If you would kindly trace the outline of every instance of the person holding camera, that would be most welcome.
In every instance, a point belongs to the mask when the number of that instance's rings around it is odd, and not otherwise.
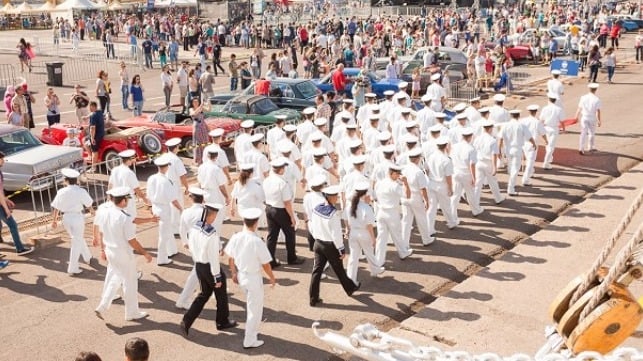
[[[48,88],[44,101],[47,110],[46,119],[47,117],[48,128],[51,128],[52,124],[60,123],[60,99],[55,93],[53,88]]]

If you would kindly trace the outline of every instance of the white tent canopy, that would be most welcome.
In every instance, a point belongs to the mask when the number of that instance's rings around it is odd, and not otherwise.
[[[35,10],[25,1],[13,9],[14,10],[9,11],[9,13],[16,14],[24,14],[33,12]]]
[[[48,1],[36,9],[40,12],[50,12],[55,10],[56,8],[56,6],[51,2]]]
[[[0,13],[11,13],[15,8],[11,3],[7,3],[1,8],[0,9]]]
[[[104,9],[108,7],[108,4],[103,0],[98,0],[95,4],[97,8],[102,9]]]
[[[197,5],[197,1],[195,0],[161,0],[155,2],[155,8],[179,7],[196,7]]]
[[[66,0],[65,2],[57,6],[56,9],[57,11],[74,10],[94,10],[100,7],[95,3],[90,0]]]
[[[108,6],[108,10],[116,11],[119,10],[123,10],[127,8],[127,6],[123,5],[120,1],[116,0],[115,0],[111,2],[112,3]]]

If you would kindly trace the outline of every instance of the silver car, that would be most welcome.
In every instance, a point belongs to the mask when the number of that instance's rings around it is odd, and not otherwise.
[[[5,163],[2,169],[4,180],[4,190],[13,191],[24,189],[28,184],[33,192],[52,187],[54,178],[58,181],[62,180],[59,170],[67,167],[78,168],[83,165],[82,149],[76,147],[58,146],[42,144],[39,139],[30,133],[26,128],[9,125],[0,125],[0,149],[5,155]],[[50,176],[57,173],[56,177]]]

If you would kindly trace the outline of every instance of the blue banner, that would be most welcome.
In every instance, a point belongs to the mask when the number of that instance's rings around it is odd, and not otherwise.
[[[561,73],[561,75],[568,76],[578,76],[579,70],[579,62],[571,60],[557,59],[552,61],[550,70],[559,70]]]

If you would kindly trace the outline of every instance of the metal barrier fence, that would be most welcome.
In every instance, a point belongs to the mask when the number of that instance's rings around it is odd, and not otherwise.
[[[31,190],[32,210],[32,217],[28,219],[20,219],[20,224],[31,223],[39,234],[49,231],[51,226],[51,214],[53,210],[51,204],[57,193],[63,186],[63,178],[59,171],[57,173],[38,178],[30,182],[28,185]],[[96,170],[91,173],[82,170],[81,176],[78,179],[78,185],[87,190],[97,206],[105,200],[111,166],[107,161],[95,165]],[[136,172],[136,166],[132,169]]]
[[[0,64],[0,91],[3,95],[5,90],[9,85],[16,85],[16,78],[15,69],[12,64]]]
[[[513,70],[509,70],[508,73],[510,81],[511,86],[514,87],[519,86],[517,87],[523,86],[530,82],[530,77],[532,76],[530,73],[521,71]]]
[[[468,104],[470,100],[478,96],[478,92],[475,86],[471,81],[465,80],[461,80],[456,82],[450,83],[448,93],[447,103],[446,107],[449,108],[453,107],[456,103],[465,102]]]

